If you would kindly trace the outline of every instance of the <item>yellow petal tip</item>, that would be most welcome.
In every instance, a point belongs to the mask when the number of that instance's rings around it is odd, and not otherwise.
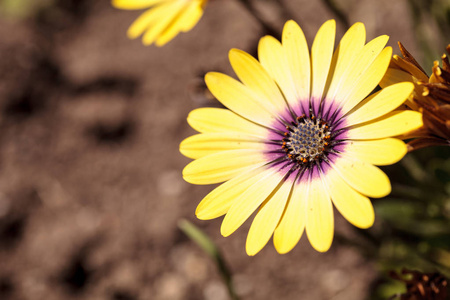
[[[208,84],[208,82],[215,82],[217,77],[217,73],[215,72],[209,72],[205,74],[204,79],[206,84]]]
[[[275,248],[278,254],[282,255],[286,254],[292,250],[294,248],[292,247],[287,247],[283,245],[279,246],[281,245],[275,245]]]
[[[132,40],[137,38],[138,36],[139,38],[139,35],[134,33],[132,30],[128,30],[126,35],[127,35],[128,38]]]
[[[252,249],[246,246],[246,252],[248,256],[252,256],[256,255],[259,251],[255,251],[255,249]]]
[[[361,229],[367,229],[373,226],[374,222],[374,219],[371,219],[370,221],[366,223],[355,224],[353,224],[357,227]]]
[[[331,19],[327,21],[323,24],[325,25],[325,24],[329,25],[327,24],[333,24],[331,25],[336,26],[336,22],[335,19]]]
[[[220,229],[222,230],[220,231],[222,236],[225,237],[227,237],[231,235],[232,233],[228,231]]]
[[[316,250],[318,252],[323,253],[327,252],[330,249],[331,245],[332,244],[322,245],[316,245],[312,243],[311,245],[315,251]]]
[[[209,218],[200,210],[202,209],[198,210],[198,208],[195,212],[196,217],[200,220],[209,220]]]
[[[232,48],[231,50],[230,48],[228,55],[230,60],[236,56],[237,55],[242,54],[240,53],[245,52],[241,50],[236,48]]]
[[[388,180],[387,184],[384,184],[383,186],[384,190],[382,189],[379,190],[378,193],[377,193],[373,195],[367,195],[373,198],[382,198],[387,196],[391,193],[392,189],[389,179],[386,180]]]
[[[299,27],[299,25],[293,20],[288,20],[285,24],[283,30],[284,32],[287,28],[292,27]]]
[[[246,246],[246,252],[248,256],[254,256],[261,251],[263,247],[265,244],[261,247],[262,246],[258,243],[255,243],[248,240],[247,239]]]
[[[231,235],[234,231],[235,230],[230,230],[230,226],[228,224],[227,219],[227,215],[226,215],[223,222],[222,223],[220,230],[220,232],[223,237],[227,237]]]

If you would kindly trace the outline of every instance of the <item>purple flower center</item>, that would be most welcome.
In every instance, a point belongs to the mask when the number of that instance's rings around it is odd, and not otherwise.
[[[303,107],[293,110],[289,108],[286,112],[281,114],[277,120],[272,126],[272,132],[268,137],[268,157],[273,167],[280,167],[280,169],[289,168],[290,170],[289,174],[317,174],[318,170],[323,173],[327,172],[333,162],[345,149],[346,142],[348,138],[348,132],[345,120],[338,105],[331,101],[324,101],[319,105],[314,106],[309,103],[308,107]]]
[[[329,126],[325,120],[317,118],[313,115],[309,117],[304,116],[298,117],[290,125],[286,126],[286,131],[282,140],[282,148],[286,153],[289,159],[301,165],[307,165],[319,160],[322,161],[325,157],[327,152],[331,151],[332,145],[331,136],[332,132]]]

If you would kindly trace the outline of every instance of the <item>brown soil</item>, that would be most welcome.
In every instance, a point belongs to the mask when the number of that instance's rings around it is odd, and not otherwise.
[[[181,170],[190,161],[177,152],[180,141],[194,132],[186,123],[187,112],[197,107],[219,105],[205,96],[200,75],[206,71],[215,70],[231,73],[226,52],[234,47],[252,51],[263,32],[256,21],[234,1],[212,1],[200,23],[191,32],[180,35],[164,48],[144,47],[139,40],[129,41],[124,32],[139,13],[115,10],[105,1],[59,0],[54,8],[45,10],[33,20],[19,21],[2,17],[0,24],[0,299],[100,299],[123,300],[152,299],[195,299],[222,300],[229,299],[216,267],[209,258],[177,229],[177,221],[186,218],[205,230],[220,247],[232,271],[236,289],[242,299],[312,299],[361,300],[370,295],[369,287],[376,274],[375,266],[354,249],[335,241],[330,251],[324,254],[316,253],[304,238],[291,253],[281,256],[269,245],[255,257],[247,257],[244,247],[249,222],[228,239],[220,236],[220,220],[205,222],[194,217],[195,206],[212,187],[189,185],[182,180]],[[381,34],[391,35],[390,45],[401,39],[411,52],[416,52],[409,19],[405,17],[406,1],[367,1],[347,1],[350,21],[365,21],[369,39]],[[333,16],[319,1],[285,1],[311,41],[320,24]],[[336,231],[350,236],[350,226],[337,215]],[[283,25],[276,18],[271,21],[279,28]],[[342,36],[343,28],[339,23],[338,36]]]

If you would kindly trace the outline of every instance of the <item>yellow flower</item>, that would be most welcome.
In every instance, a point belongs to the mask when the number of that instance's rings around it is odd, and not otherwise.
[[[134,39],[143,34],[142,40],[144,45],[149,45],[154,43],[158,46],[163,46],[172,39],[180,32],[186,32],[192,29],[200,19],[203,14],[203,10],[208,0],[112,0],[112,5],[117,8],[130,10],[150,8],[142,14],[129,28],[127,34],[129,38]]]
[[[239,81],[223,74],[213,72],[206,74],[205,81],[211,93],[229,109],[202,108],[192,111],[188,117],[189,124],[200,133],[184,140],[179,147],[182,154],[195,160],[183,169],[183,179],[194,184],[213,184],[224,182],[205,197],[198,206],[196,214],[199,219],[212,219],[225,215],[221,228],[222,235],[229,236],[258,209],[247,236],[246,250],[249,255],[254,255],[262,249],[272,236],[276,250],[280,253],[287,253],[298,243],[304,231],[314,249],[323,253],[331,247],[334,231],[333,204],[350,223],[361,228],[368,228],[374,223],[374,210],[368,197],[385,197],[391,190],[389,179],[376,165],[387,165],[399,161],[406,153],[406,146],[402,141],[393,137],[422,126],[420,112],[396,110],[413,90],[413,83],[400,83],[380,91],[363,100],[376,87],[388,68],[392,52],[390,47],[384,48],[389,37],[381,36],[365,44],[365,26],[361,23],[354,24],[343,37],[333,55],[336,21],[330,20],[323,24],[315,37],[310,56],[304,33],[294,21],[288,21],[283,30],[282,43],[270,36],[262,37],[258,47],[259,62],[247,53],[236,49],[230,50],[229,59]]]

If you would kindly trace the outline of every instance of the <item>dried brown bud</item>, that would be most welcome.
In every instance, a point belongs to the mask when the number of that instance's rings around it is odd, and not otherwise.
[[[423,113],[423,127],[420,128],[408,134],[405,138],[413,138],[408,144],[409,151],[411,151],[430,146],[450,146],[450,65],[447,53],[442,55],[442,67],[436,60],[432,68],[432,75],[429,77],[423,69],[399,41],[399,47],[403,57],[395,55],[392,60],[390,68],[393,71],[388,71],[380,84],[383,87],[394,83],[399,82],[398,72],[400,72],[402,80],[407,80],[413,82],[415,86],[414,92],[410,98],[406,103],[411,109],[417,110]],[[446,49],[450,56],[450,44]],[[391,75],[396,73],[396,76]]]
[[[444,276],[437,272],[433,273],[422,273],[422,272],[403,269],[400,275],[395,272],[391,272],[390,276],[395,279],[404,282],[406,285],[406,293],[398,296],[398,297],[392,299],[409,300],[446,300],[448,293],[448,280]]]

